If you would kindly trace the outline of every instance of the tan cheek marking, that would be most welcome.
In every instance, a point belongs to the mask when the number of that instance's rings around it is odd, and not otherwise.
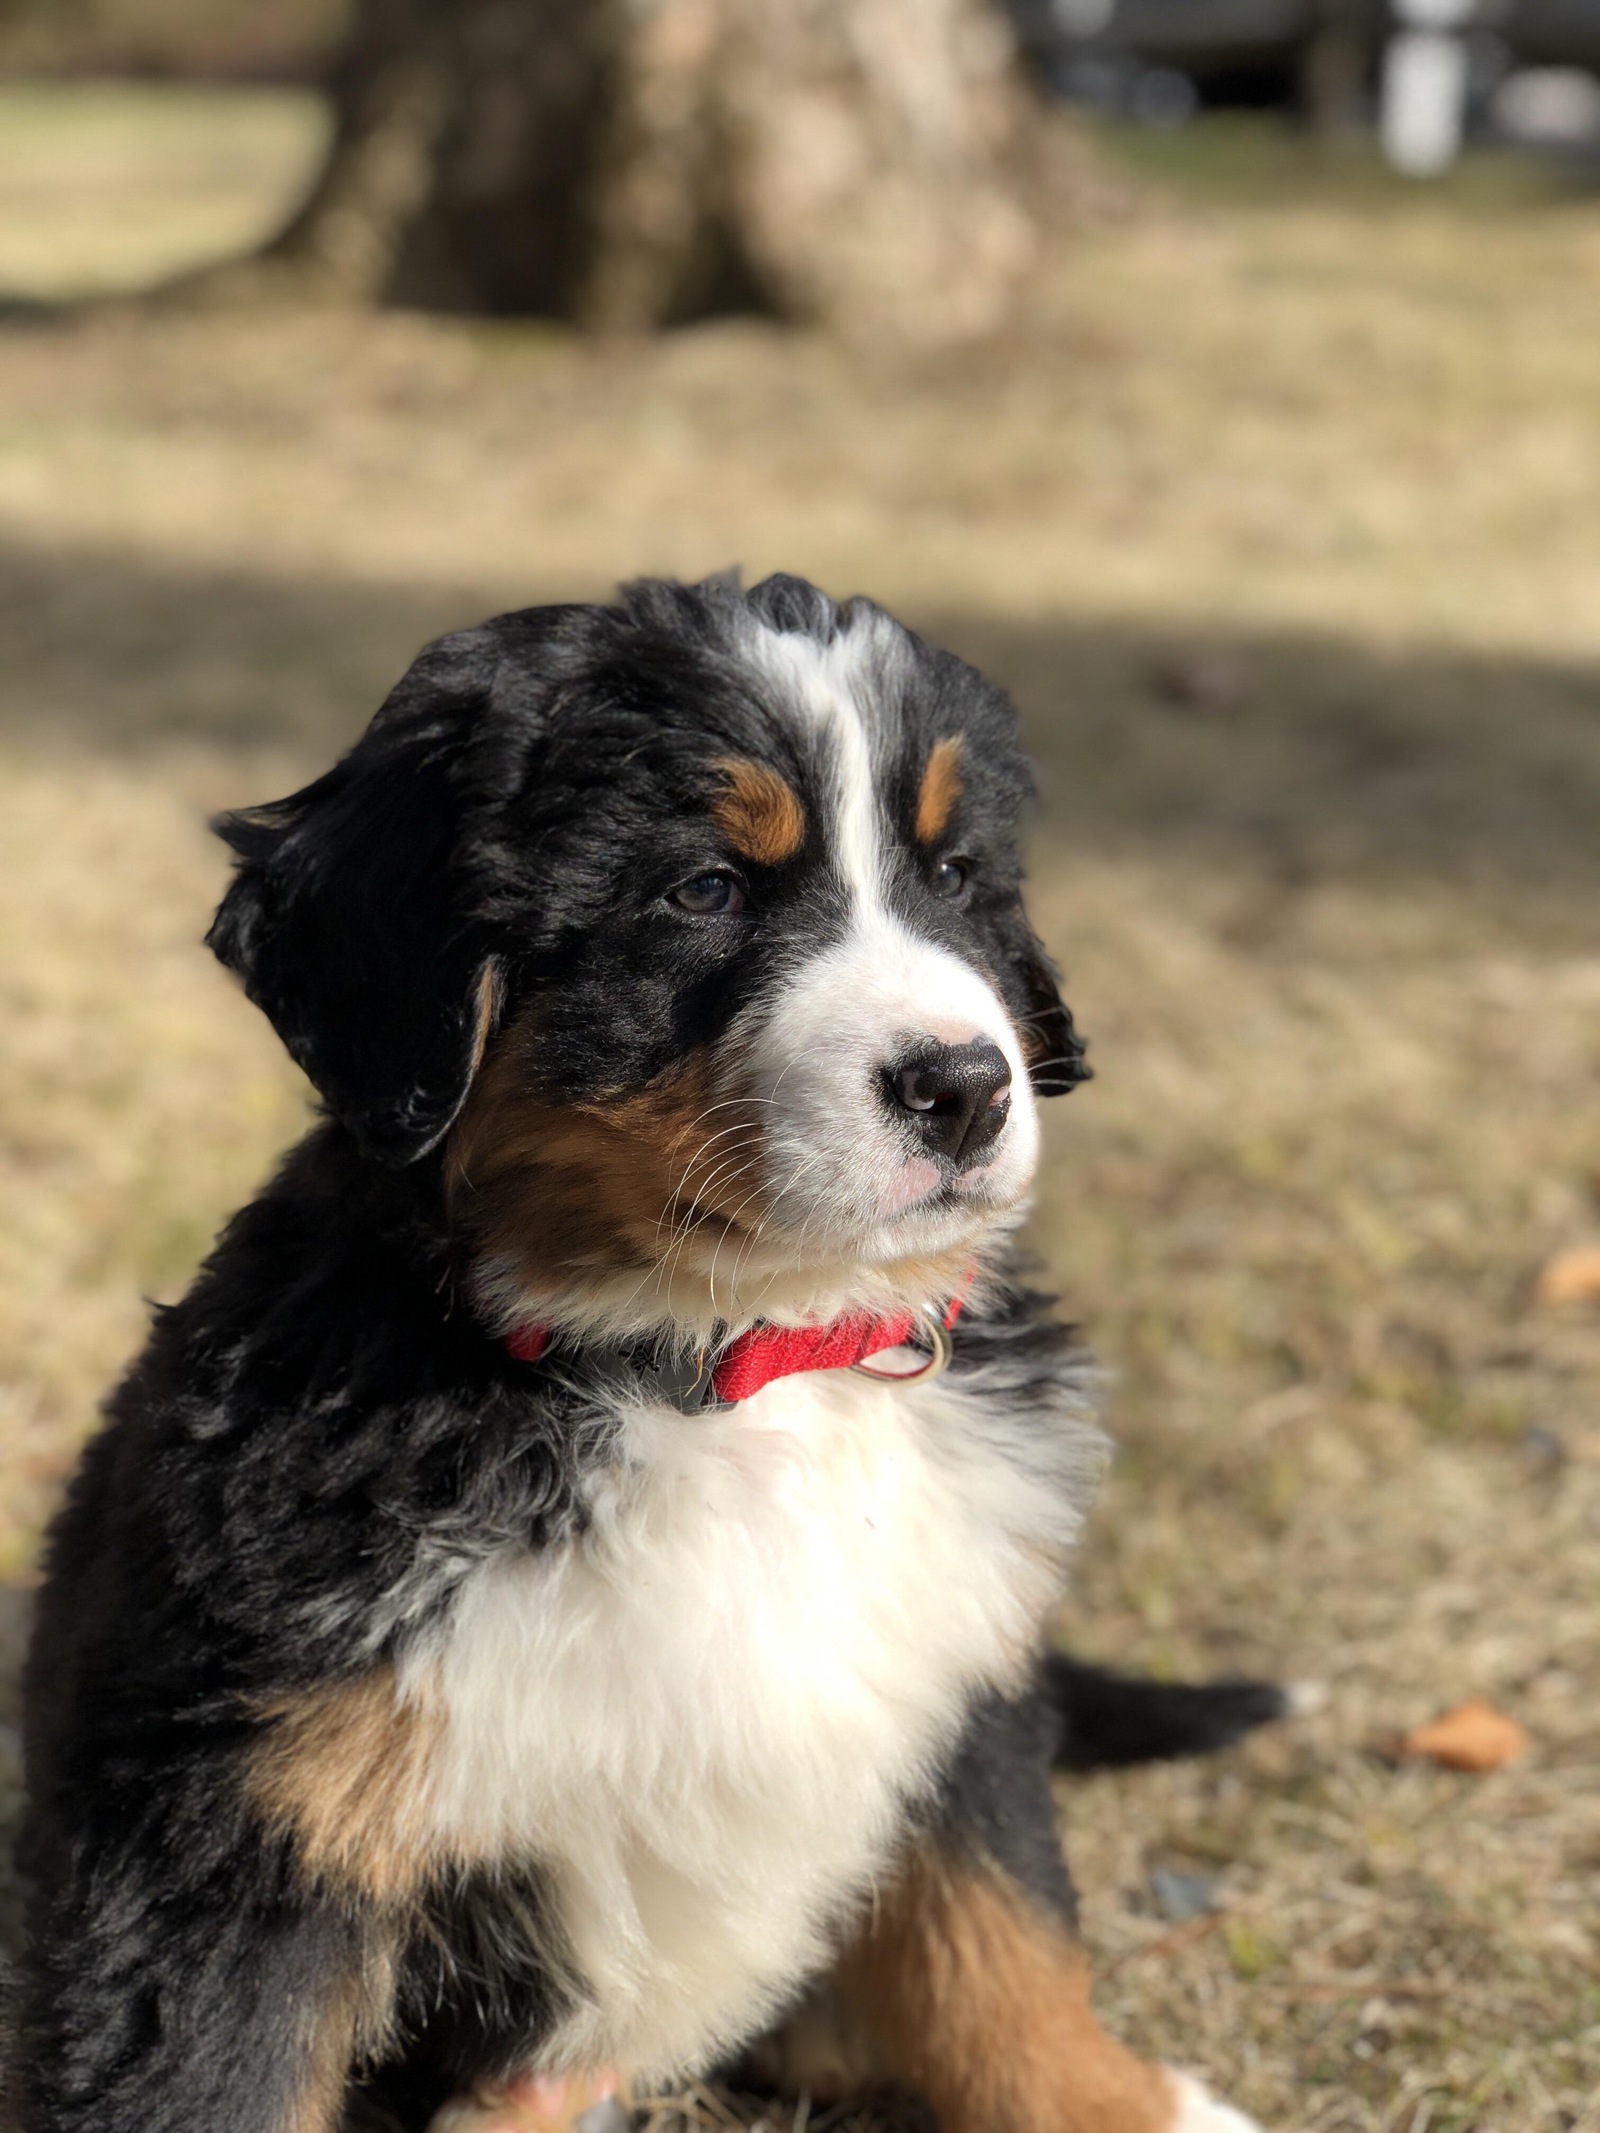
[[[711,804],[711,817],[741,855],[760,865],[775,866],[795,856],[803,845],[806,827],[803,806],[790,785],[772,769],[749,759],[721,759],[715,766],[727,783]]]
[[[883,1898],[864,1937],[840,1967],[839,1985],[864,2011],[896,2076],[927,2096],[945,2133],[1169,2133],[1177,2110],[1174,2087],[1165,2072],[1139,2059],[1101,2029],[1090,2004],[1087,1962],[1077,1941],[983,1860],[958,1858],[929,1844],[917,1853],[900,1882]]]
[[[540,1035],[537,1012],[529,1009],[494,1043],[449,1143],[445,1175],[449,1215],[471,1248],[510,1270],[532,1296],[573,1295],[622,1271],[635,1275],[721,1248],[730,1250],[772,1210],[759,1174],[767,1107],[719,1095],[718,1060],[710,1050],[693,1055],[649,1089],[611,1104],[563,1105],[544,1102],[529,1088]],[[970,1256],[964,1248],[898,1263],[895,1274],[929,1293],[952,1293],[961,1280]]]
[[[654,1264],[682,1237],[685,1223],[723,1237],[736,1222],[756,1220],[765,1206],[756,1187],[760,1117],[716,1096],[715,1057],[708,1051],[695,1054],[644,1092],[609,1104],[560,1105],[541,1100],[529,1087],[531,1057],[538,1044],[537,1017],[529,1013],[493,1049],[450,1142],[447,1185],[451,1215],[478,1245],[514,1265],[533,1287]]]
[[[915,835],[923,844],[932,844],[944,835],[949,826],[962,786],[960,771],[963,743],[960,736],[945,736],[934,744],[924,769],[918,796],[915,823]]]
[[[268,1725],[249,1760],[246,1794],[261,1820],[291,1837],[308,1878],[382,1905],[402,1904],[416,1895],[442,1863],[428,1829],[427,1800],[432,1763],[440,1744],[444,1720],[435,1706],[399,1699],[392,1669],[383,1668],[354,1682],[333,1684],[275,1700],[261,1709]]]

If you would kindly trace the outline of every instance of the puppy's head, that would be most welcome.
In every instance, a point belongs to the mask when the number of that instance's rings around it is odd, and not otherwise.
[[[1020,904],[1016,822],[1029,786],[1008,701],[970,668],[923,643],[865,601],[838,606],[801,580],[773,579],[745,594],[732,580],[634,586],[617,607],[528,610],[443,641],[422,655],[346,759],[305,792],[221,822],[241,864],[209,937],[366,1153],[401,1165],[443,1145],[447,1190],[485,1304],[504,1313],[679,1326],[918,1300],[948,1285],[1025,1201],[1038,1152],[1035,1100],[1083,1077],[1082,1049]]]

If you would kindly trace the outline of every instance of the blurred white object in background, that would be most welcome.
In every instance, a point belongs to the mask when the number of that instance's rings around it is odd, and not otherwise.
[[[1476,14],[1476,0],[1395,0],[1395,14],[1403,26],[1391,39],[1385,51],[1381,85],[1380,134],[1384,155],[1395,169],[1410,177],[1428,178],[1440,175],[1454,163],[1462,145],[1469,80],[1469,60],[1462,32]]]
[[[1506,139],[1531,146],[1556,148],[1600,145],[1600,82],[1592,73],[1577,67],[1528,67],[1509,74],[1495,89],[1490,109],[1495,130]]]
[[[1478,0],[1394,0],[1393,12],[1396,20],[1408,30],[1418,31],[1450,32],[1464,30],[1481,11]]]
[[[1066,35],[1076,38],[1087,39],[1097,36],[1108,26],[1115,12],[1116,0],[1051,0],[1051,14],[1057,28]]]

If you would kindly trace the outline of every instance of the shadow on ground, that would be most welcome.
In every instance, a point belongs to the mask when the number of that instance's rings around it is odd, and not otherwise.
[[[1007,683],[1017,696],[1042,776],[1048,832],[1080,849],[1225,856],[1293,886],[1343,871],[1554,893],[1577,901],[1600,881],[1600,669],[1537,659],[1372,649],[1323,635],[1211,636],[1070,618],[1026,620],[933,613],[912,618]],[[416,648],[431,635],[532,596],[539,588],[363,585],[160,570],[119,558],[0,552],[0,738],[127,755],[187,742],[241,757],[283,753],[315,769],[353,737]]]

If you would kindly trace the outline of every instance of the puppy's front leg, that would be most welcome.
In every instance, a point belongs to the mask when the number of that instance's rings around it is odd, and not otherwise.
[[[945,1836],[920,1845],[844,1966],[840,1984],[874,2034],[882,2067],[929,2099],[944,2133],[1251,2133],[1251,2122],[1183,2079],[1140,2059],[1101,2028],[1090,2003],[1088,1965],[1070,1923],[1014,1880],[994,1858]]]
[[[79,1869],[36,1919],[16,2074],[20,2133],[336,2133],[353,2061],[377,2042],[389,2018],[394,1983],[389,1954],[348,1914],[294,1892],[270,1849],[243,1842],[213,1854],[197,1874],[193,1855],[206,1853],[211,1830],[154,1834],[146,1828],[129,1842],[80,1852]]]
[[[857,2081],[888,2078],[921,2091],[935,2107],[943,2133],[1255,2133],[1251,2120],[1209,2098],[1197,2085],[1140,2059],[1101,2028],[1091,2006],[1088,1964],[1077,1933],[1075,1898],[1063,1860],[1051,1788],[1061,1717],[1042,1678],[1024,1697],[993,1699],[974,1711],[938,1803],[830,1984]]]

